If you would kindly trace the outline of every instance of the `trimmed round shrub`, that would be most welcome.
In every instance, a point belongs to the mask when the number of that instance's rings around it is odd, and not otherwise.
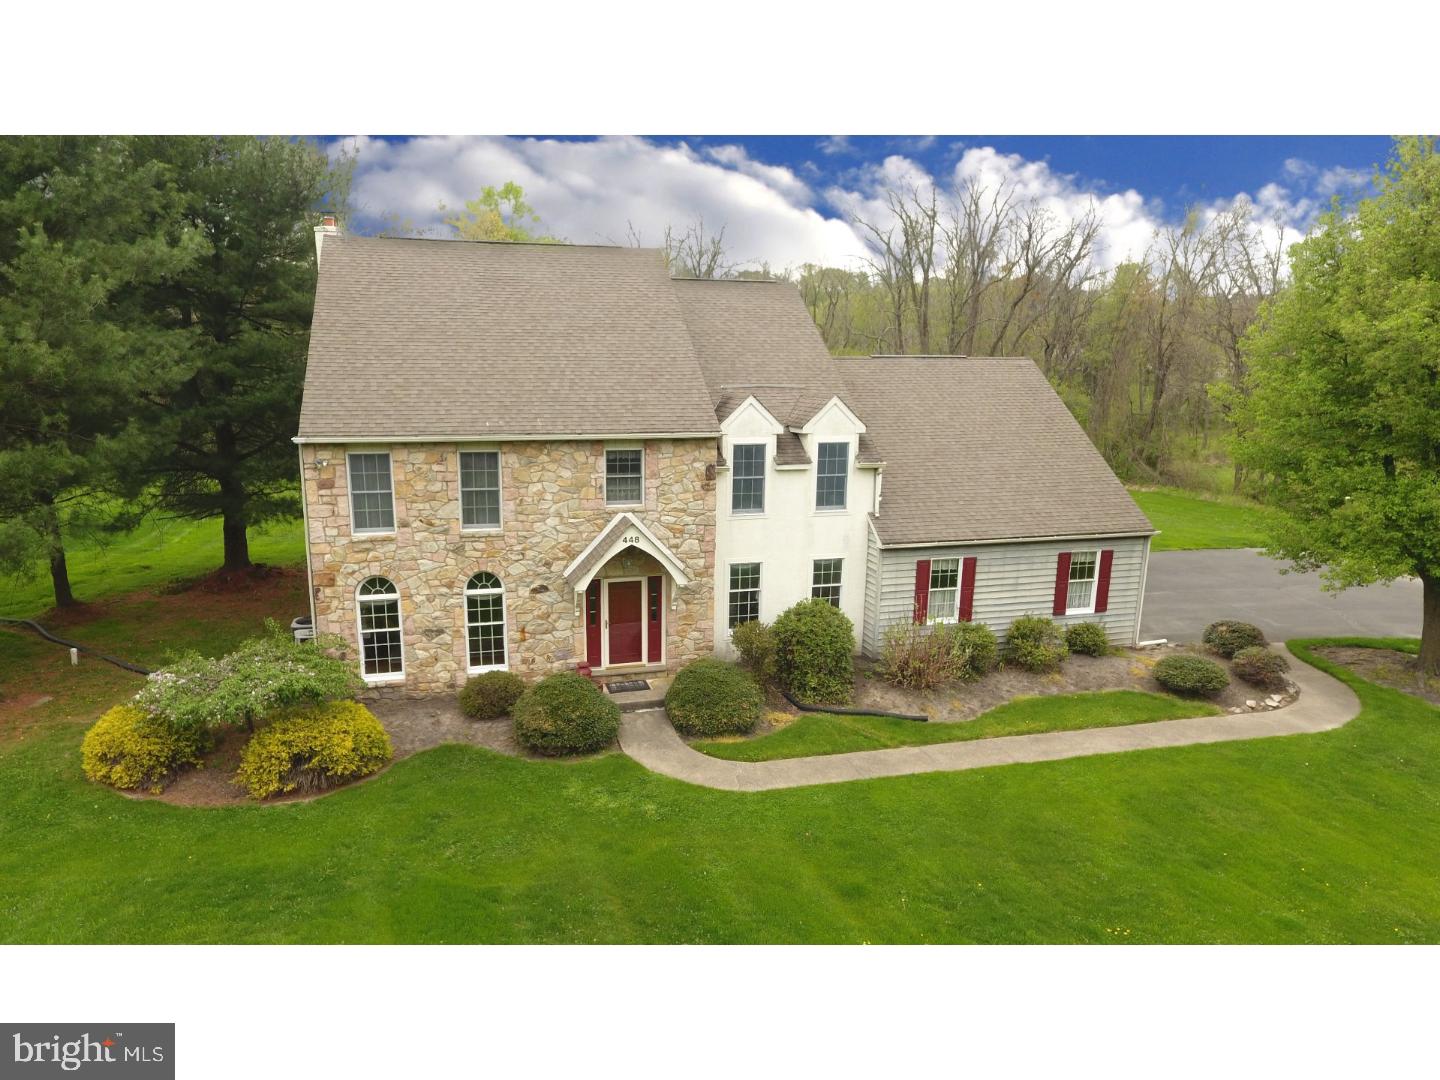
[[[757,620],[741,623],[731,630],[733,644],[740,655],[742,663],[762,685],[773,680],[775,673],[776,643],[774,635],[770,626]]]
[[[1109,645],[1106,633],[1102,625],[1094,622],[1083,622],[1070,625],[1065,631],[1065,642],[1070,652],[1095,657],[1105,656],[1109,651]]]
[[[713,658],[703,658],[690,663],[677,674],[666,695],[665,706],[674,727],[683,734],[695,736],[712,736],[742,734],[752,731],[760,719],[764,695],[755,680],[746,670]]]
[[[772,631],[776,645],[776,676],[781,686],[791,695],[802,702],[820,704],[844,704],[852,700],[854,687],[853,657],[855,645],[853,623],[844,613],[824,599],[815,598],[798,603],[787,610],[775,621]]]
[[[519,676],[505,671],[490,671],[469,678],[457,696],[462,712],[471,719],[482,720],[495,718],[508,714],[525,689],[525,684]]]
[[[1229,684],[1229,676],[1221,666],[1213,661],[1202,657],[1178,655],[1164,657],[1154,666],[1153,675],[1159,684],[1174,693],[1193,696],[1214,696]]]
[[[105,712],[85,734],[81,747],[83,772],[91,780],[126,790],[144,788],[157,794],[181,767],[198,763],[209,742],[202,729],[191,728],[178,732],[134,706],[118,705]]]
[[[542,679],[524,692],[511,710],[517,742],[532,751],[549,757],[595,752],[613,743],[618,731],[620,714],[619,707],[585,677],[573,672],[558,672]]]
[[[317,705],[298,707],[280,714],[254,734],[244,748],[235,780],[256,800],[279,793],[319,791],[376,772],[393,758],[392,742],[377,718],[365,706],[353,701],[335,701]]]
[[[976,679],[994,670],[999,663],[999,645],[997,637],[989,627],[980,623],[960,622],[946,626],[952,669],[955,678],[966,680]]]
[[[1246,682],[1263,688],[1274,689],[1282,688],[1285,684],[1284,674],[1291,667],[1285,657],[1263,646],[1250,646],[1237,651],[1232,658],[1232,669],[1237,676]]]
[[[1006,636],[1005,649],[1005,660],[1033,673],[1043,673],[1057,670],[1068,654],[1068,649],[1057,625],[1050,618],[1038,616],[1022,616],[1012,623]]]
[[[1232,658],[1240,649],[1266,645],[1266,640],[1262,631],[1254,625],[1236,621],[1223,621],[1210,624],[1203,632],[1202,642],[1224,658]]]

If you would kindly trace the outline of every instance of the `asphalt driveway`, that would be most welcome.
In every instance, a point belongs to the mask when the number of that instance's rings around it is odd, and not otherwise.
[[[1142,620],[1142,639],[1166,638],[1172,641],[1197,641],[1204,627],[1219,618],[1238,618],[1258,625],[1273,642],[1303,636],[1347,635],[1419,637],[1421,626],[1421,585],[1411,578],[1396,583],[1353,588],[1337,594],[1323,592],[1319,574],[1280,573],[1289,564],[1267,558],[1250,549],[1222,549],[1218,550],[1156,552],[1151,554]]]

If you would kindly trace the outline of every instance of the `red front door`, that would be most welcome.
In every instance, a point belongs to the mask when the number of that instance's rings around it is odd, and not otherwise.
[[[608,583],[609,659],[611,665],[640,662],[642,658],[643,607],[642,602],[642,581],[624,581]]]

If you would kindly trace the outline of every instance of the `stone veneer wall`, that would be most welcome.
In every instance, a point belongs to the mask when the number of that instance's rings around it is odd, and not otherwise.
[[[464,588],[471,574],[487,569],[504,583],[509,669],[528,677],[573,667],[585,657],[583,613],[562,572],[619,511],[603,505],[604,442],[557,441],[480,444],[356,444],[350,450],[391,452],[396,526],[394,534],[351,534],[345,445],[302,444],[301,454],[317,632],[338,634],[356,644],[356,587],[371,574],[388,577],[399,589],[404,647],[405,691],[448,692],[463,684],[467,669]],[[685,564],[691,583],[680,589],[666,575],[666,657],[668,670],[713,651],[715,528],[714,440],[648,440],[645,445],[645,506],[630,509]],[[499,449],[501,460],[502,525],[497,531],[460,530],[458,453],[462,449]]]

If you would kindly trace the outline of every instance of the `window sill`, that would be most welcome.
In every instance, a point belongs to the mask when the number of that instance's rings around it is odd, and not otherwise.
[[[397,533],[396,529],[380,530],[362,530],[352,529],[352,538],[378,538],[395,537]]]
[[[731,510],[730,517],[737,519],[764,519],[768,514],[764,511],[737,511]]]
[[[362,675],[362,680],[368,685],[380,685],[402,683],[405,681],[405,674],[403,672],[381,675]]]
[[[462,535],[497,535],[503,532],[503,525],[489,526],[462,526],[460,531]]]
[[[617,503],[605,502],[605,509],[627,510],[643,509],[645,505],[643,502]]]
[[[1095,614],[1094,606],[1087,608],[1067,609],[1062,617],[1075,616],[1087,616]]]
[[[466,671],[467,675],[475,675],[498,671],[508,671],[508,664],[499,664],[493,665],[474,667],[467,667]]]
[[[848,507],[834,507],[820,508],[816,507],[812,513],[816,516],[833,516],[848,514]]]

